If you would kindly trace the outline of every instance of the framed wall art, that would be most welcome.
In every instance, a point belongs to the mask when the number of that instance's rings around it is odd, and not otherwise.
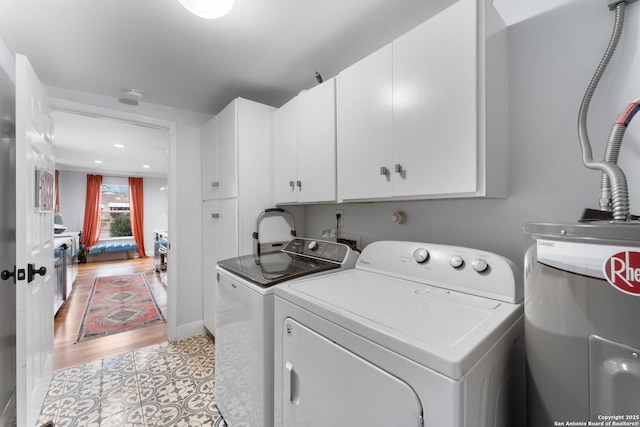
[[[49,171],[39,167],[36,171],[36,177],[35,182],[36,186],[35,191],[35,207],[40,212],[54,212],[54,175]]]

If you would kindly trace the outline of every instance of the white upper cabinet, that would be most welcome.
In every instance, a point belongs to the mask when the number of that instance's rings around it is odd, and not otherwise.
[[[217,181],[216,154],[216,117],[214,117],[201,128],[201,160],[202,182],[202,200],[208,200],[217,198],[217,191],[218,185]]]
[[[333,78],[297,96],[298,98],[297,133],[298,148],[297,152],[298,188],[298,202],[305,202],[336,201],[336,126],[335,79]]]
[[[460,197],[506,197],[507,141],[507,43],[505,26],[489,0],[459,0],[459,1],[339,75],[338,98],[338,200],[388,199],[418,199]]]
[[[338,143],[337,147],[338,181],[338,199],[376,198],[392,196],[392,184],[391,180],[392,158],[392,46],[388,45],[341,72],[338,77],[338,120],[337,127]]]
[[[274,113],[274,200],[275,204],[327,202],[336,201],[336,130],[335,79],[331,79],[297,96]]]
[[[298,202],[297,183],[297,127],[296,118],[298,97],[291,100],[274,112],[273,121],[273,134],[274,145],[273,156],[274,188],[274,199],[276,203],[294,203]]]
[[[224,108],[217,116],[217,186],[218,184],[217,195],[218,199],[234,197],[238,197],[238,129],[240,125],[238,116],[239,104],[245,100],[236,99]]]
[[[394,88],[393,133],[394,195],[403,196],[422,194],[472,193],[476,191],[478,122],[478,53],[476,48],[478,31],[476,19],[475,0],[463,0],[393,42],[393,84]]]
[[[201,131],[202,193],[202,200],[220,199],[238,196],[237,155],[237,130],[238,100],[234,100],[204,126]]]

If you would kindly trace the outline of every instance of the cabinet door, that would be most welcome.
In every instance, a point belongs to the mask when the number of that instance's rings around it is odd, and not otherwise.
[[[202,208],[202,249],[203,283],[203,317],[204,325],[211,333],[215,335],[216,322],[215,311],[217,281],[215,268],[218,260],[218,219],[219,212],[217,200],[208,200],[203,203]]]
[[[219,183],[219,187],[217,191],[219,199],[234,197],[238,197],[237,157],[237,134],[238,100],[234,100],[217,115],[217,180]]]
[[[393,82],[394,90],[393,113],[393,190],[394,196],[475,192],[477,182],[477,137],[479,130],[477,28],[477,0],[461,0],[393,42]],[[396,173],[394,165],[398,165],[402,172]]]
[[[202,185],[202,200],[212,199],[217,197],[217,180],[216,173],[217,169],[216,164],[216,116],[201,128],[201,163]]]
[[[303,93],[298,96],[297,141],[297,175],[301,185],[298,189],[298,202],[309,202],[336,201],[336,156],[335,79],[331,79]]]
[[[275,392],[281,393],[283,426],[325,427],[330,426],[378,426],[382,425],[415,426],[422,425],[422,406],[417,395],[407,383],[292,319],[286,318],[279,332],[283,338],[283,367],[282,389]]]
[[[238,249],[238,199],[225,199],[218,201],[217,235],[218,255],[216,262],[220,260],[227,259],[239,256]]]
[[[296,121],[297,113],[297,97],[291,100],[274,112],[273,117],[273,146],[274,202],[276,204],[297,202],[297,167],[296,163],[297,127]]]
[[[392,132],[392,45],[387,45],[340,73],[338,77],[337,98],[338,111],[337,132],[338,199],[361,199],[391,196],[392,156],[391,152]],[[389,173],[380,173],[387,170]]]
[[[204,324],[210,332],[214,333],[216,326],[216,314],[214,310],[216,299],[216,266],[218,261],[238,256],[238,220],[237,216],[238,208],[237,199],[225,199],[223,200],[209,200],[204,202],[202,206],[202,219],[203,235],[202,254],[203,276],[203,306]]]

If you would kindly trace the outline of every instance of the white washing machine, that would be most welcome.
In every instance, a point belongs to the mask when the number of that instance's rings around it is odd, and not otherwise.
[[[216,319],[215,386],[216,402],[228,427],[269,427],[273,425],[273,359],[274,349],[273,310],[274,286],[292,279],[312,275],[322,275],[354,267],[359,254],[346,245],[328,241],[294,238],[281,251],[242,256],[221,261],[217,265],[218,279],[216,306]]]
[[[307,278],[281,284],[275,290],[275,426],[323,427],[336,425],[351,426],[395,426],[464,427],[524,425],[524,374],[522,280],[514,265],[508,260],[496,254],[466,248],[424,243],[385,241],[366,246],[354,268],[326,276]]]

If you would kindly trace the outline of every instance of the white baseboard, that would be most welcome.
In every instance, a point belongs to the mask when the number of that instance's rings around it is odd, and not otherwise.
[[[0,417],[0,427],[11,427],[15,426],[17,415],[16,397],[16,393],[15,388]]]
[[[185,325],[181,325],[176,328],[176,340],[182,339],[203,334],[205,333],[205,330],[203,321],[196,321],[198,322],[193,322]]]

